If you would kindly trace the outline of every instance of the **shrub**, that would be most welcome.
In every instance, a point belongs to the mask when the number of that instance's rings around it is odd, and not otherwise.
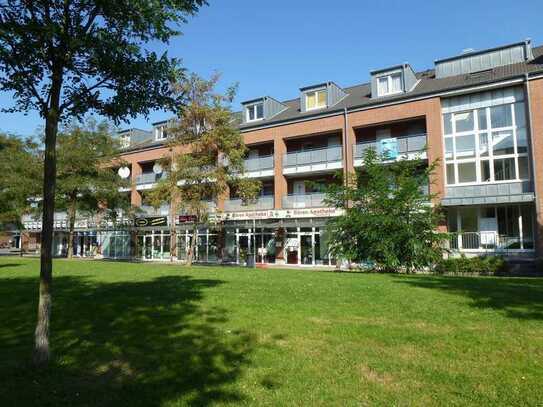
[[[508,270],[508,266],[505,260],[499,256],[485,256],[468,258],[463,255],[461,257],[444,259],[437,263],[434,269],[434,272],[440,274],[459,274],[488,275],[499,275],[506,274]]]

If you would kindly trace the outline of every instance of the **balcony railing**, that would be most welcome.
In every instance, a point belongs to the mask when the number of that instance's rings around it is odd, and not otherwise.
[[[419,153],[423,152],[427,143],[427,134],[419,134],[417,135],[402,136],[396,138],[398,146],[398,155],[406,155]],[[379,154],[379,145],[377,141],[370,141],[366,142],[361,142],[354,145],[354,158],[359,159],[363,158],[365,151],[371,148],[376,150]]]
[[[532,250],[534,247],[534,240],[526,238],[522,240],[520,236],[501,235],[496,232],[464,232],[460,233],[451,233],[447,244],[447,248],[452,251],[473,251],[478,252],[505,253],[513,251],[526,250]]]
[[[248,158],[244,160],[245,170],[247,172],[253,172],[274,169],[274,157],[272,154],[267,156],[258,157],[252,158]]]
[[[156,216],[164,216],[169,215],[170,208],[169,205],[163,205],[158,208],[155,209],[153,206],[149,205],[143,205],[139,207],[143,213],[147,215]]]
[[[157,182],[162,179],[166,179],[167,175],[166,173],[157,174],[153,173],[143,173],[141,174],[136,176],[136,180],[135,181],[137,185],[144,184],[153,183]]]
[[[265,210],[269,209],[273,209],[274,205],[274,196],[262,196],[257,199],[253,202],[248,202],[245,206],[241,199],[231,199],[225,201],[225,211],[229,212],[244,211]]]
[[[292,167],[316,164],[330,163],[340,161],[342,160],[342,146],[336,146],[332,147],[328,147],[298,152],[294,152],[288,153],[283,156],[283,167]]]
[[[290,194],[286,196],[283,196],[282,203],[283,208],[291,209],[294,208],[302,208],[321,207],[325,206],[323,202],[325,195],[324,193],[312,193],[308,194]]]

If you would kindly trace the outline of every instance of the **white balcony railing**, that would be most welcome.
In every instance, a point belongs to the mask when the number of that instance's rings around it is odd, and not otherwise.
[[[523,250],[533,250],[534,246],[534,241],[530,238],[522,238],[518,236],[501,235],[496,232],[491,231],[489,232],[473,232],[451,233],[447,243],[447,248],[452,251],[470,251],[479,252],[502,253]]]
[[[225,211],[229,212],[244,211],[265,210],[269,209],[273,209],[274,205],[274,196],[262,196],[257,199],[253,202],[249,202],[245,205],[241,199],[231,199],[225,201]]]
[[[286,196],[283,196],[282,202],[283,208],[289,209],[300,208],[323,207],[325,206],[323,202],[325,195],[324,193],[311,193],[309,194],[290,194]]]
[[[283,156],[283,165],[285,168],[317,164],[323,164],[337,162],[342,160],[342,146],[334,146],[332,147],[328,147],[298,152],[294,152],[288,153]]]
[[[404,158],[409,158],[410,155],[424,152],[427,142],[427,134],[419,134],[417,135],[402,136],[396,138],[398,147],[398,154]],[[376,150],[380,154],[378,141],[370,141],[366,142],[361,142],[354,145],[354,159],[362,159],[366,150],[371,148]]]
[[[141,208],[140,209],[144,214],[154,216],[165,216],[169,215],[170,208],[169,205],[162,205],[158,208],[155,209],[153,206],[149,205],[143,205],[139,207]]]

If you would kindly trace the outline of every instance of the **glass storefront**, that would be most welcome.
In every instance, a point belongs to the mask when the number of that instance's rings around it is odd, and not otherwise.
[[[170,260],[170,232],[165,230],[147,230],[138,232],[137,240],[138,248],[137,257],[138,257],[144,260]]]
[[[103,258],[120,259],[127,259],[131,257],[131,239],[130,232],[126,230],[121,230],[119,231],[114,231],[102,232],[98,235],[101,242],[102,252]]]
[[[98,245],[97,231],[79,231],[74,233],[74,240],[73,244],[74,250],[74,256],[85,257],[91,257],[97,255]]]
[[[329,257],[329,251],[328,242],[325,227],[296,227],[294,228],[287,228],[287,237],[285,247],[285,259],[287,264],[298,265],[335,265],[335,260]]]
[[[219,241],[218,234],[216,231],[209,229],[198,229],[197,232],[195,250],[193,257],[193,262],[206,262],[213,263],[218,261],[219,257]],[[177,232],[177,259],[185,262],[187,259],[193,237],[191,230],[182,230]]]

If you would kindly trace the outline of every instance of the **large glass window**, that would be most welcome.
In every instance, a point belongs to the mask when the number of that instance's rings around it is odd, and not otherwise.
[[[379,96],[384,96],[390,94],[398,93],[402,91],[402,86],[401,73],[397,72],[389,75],[380,77],[377,79],[378,93]]]
[[[524,180],[529,178],[527,135],[524,102],[519,102],[474,109],[460,112],[443,114],[446,180],[448,185]]]
[[[262,102],[254,104],[253,104],[246,107],[246,119],[248,122],[258,120],[260,120],[264,118],[264,107]]]

